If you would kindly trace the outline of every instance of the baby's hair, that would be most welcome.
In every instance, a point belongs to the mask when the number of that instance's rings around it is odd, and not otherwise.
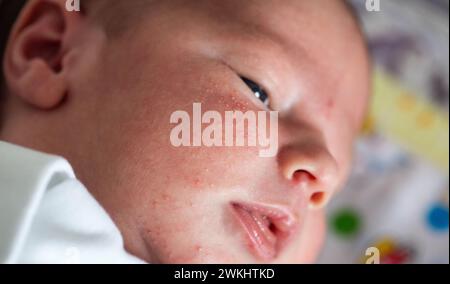
[[[27,0],[0,0],[0,63],[3,62],[4,53],[7,43],[8,38],[12,27],[17,17],[26,1]],[[1,87],[3,83],[3,71],[1,63],[0,66],[0,90],[1,92]]]
[[[105,28],[107,35],[112,36],[117,35],[131,27],[137,23],[145,13],[146,9],[156,0],[133,0],[131,1],[127,0],[92,0],[88,1],[82,2],[82,8],[89,17],[92,20],[100,24]]]
[[[143,4],[148,4],[154,0],[80,0],[83,12],[89,14],[94,21],[104,24],[108,34],[116,34],[129,26],[132,19],[138,19],[137,15],[143,10]],[[10,32],[20,12],[28,0],[0,0],[0,62],[2,62]],[[3,79],[2,68],[0,68],[0,84]]]

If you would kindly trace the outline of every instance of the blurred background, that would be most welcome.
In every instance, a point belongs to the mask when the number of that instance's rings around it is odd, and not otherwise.
[[[329,232],[319,263],[366,263],[365,251],[369,247],[379,248],[381,263],[449,263],[449,50],[449,0],[380,0],[380,11],[367,11],[365,0],[351,1],[362,22],[375,65],[374,80],[374,94],[369,114],[366,120],[364,130],[356,146],[354,168],[350,179],[345,188],[330,205],[328,212]]]

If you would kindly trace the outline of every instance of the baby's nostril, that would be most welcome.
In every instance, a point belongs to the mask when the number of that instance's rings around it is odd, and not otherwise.
[[[296,170],[293,174],[293,180],[297,182],[308,182],[316,180],[316,177],[307,171],[303,170]]]
[[[315,207],[320,207],[325,201],[325,199],[326,197],[324,192],[316,192],[312,194],[310,198],[310,203]]]
[[[273,233],[276,233],[277,229],[275,225],[274,223],[273,225],[272,221],[269,226],[269,230]]]

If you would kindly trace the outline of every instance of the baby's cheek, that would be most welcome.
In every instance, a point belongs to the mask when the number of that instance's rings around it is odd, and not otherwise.
[[[303,231],[298,248],[294,255],[291,255],[293,259],[289,262],[296,263],[314,263],[322,247],[325,238],[326,228],[325,215],[323,210],[311,210],[308,214],[304,226]]]
[[[238,258],[232,256],[229,250],[224,249],[226,246],[222,239],[221,245],[216,243],[215,228],[208,232],[196,222],[183,219],[183,221],[175,224],[170,228],[164,227],[154,230],[148,230],[148,238],[151,242],[153,251],[158,253],[158,259],[163,263],[195,264],[196,263],[219,263],[235,262]],[[170,223],[170,220],[165,221]]]

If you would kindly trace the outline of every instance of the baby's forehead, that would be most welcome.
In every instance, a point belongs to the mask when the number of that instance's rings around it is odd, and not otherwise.
[[[193,4],[195,9],[199,12],[207,15],[207,19],[212,22],[219,21],[223,24],[229,25],[240,24],[249,28],[268,28],[272,30],[288,30],[292,28],[295,30],[305,28],[305,25],[312,27],[322,26],[321,27],[331,26],[345,18],[351,23],[351,33],[358,30],[355,24],[354,16],[346,1],[342,0],[333,1],[325,0],[285,0],[281,1],[277,0],[265,0],[261,1],[249,0],[244,1],[236,0],[216,1],[200,1]]]
[[[266,55],[262,61],[270,61],[270,71],[291,81],[303,81],[312,86],[309,90],[317,94],[311,98],[317,99],[317,105],[324,105],[329,95],[319,95],[319,93],[330,94],[337,96],[351,93],[363,98],[368,96],[370,85],[369,57],[364,40],[357,22],[354,16],[345,1],[316,0],[312,1],[291,0],[241,1],[211,1],[202,8],[206,15],[210,28],[217,30],[217,37],[223,37],[223,45],[232,45],[235,49],[247,50]],[[345,103],[347,108],[353,106],[348,112],[355,113],[353,107],[357,105],[364,109],[365,99],[360,99],[361,105],[356,101]],[[356,113],[356,117],[363,116]]]
[[[210,4],[200,5],[200,12],[207,17],[202,18],[208,23],[208,27],[217,31],[216,36],[226,38],[227,42],[232,42],[234,38],[248,38],[247,43],[251,45],[255,38],[262,48],[268,48],[265,44],[275,43],[286,51],[291,51],[292,56],[302,53],[312,61],[323,62],[334,62],[338,64],[344,64],[352,53],[360,53],[368,59],[365,41],[355,17],[349,8],[345,1],[316,0],[312,1],[306,0],[275,0],[253,1],[227,0],[229,1],[205,1]],[[245,44],[244,39],[238,43]],[[361,64],[366,64],[363,59]]]
[[[365,48],[365,43],[354,15],[345,1],[316,0],[312,1],[306,0],[266,0],[262,1],[254,0],[229,0],[225,1],[202,1],[194,4],[196,11],[195,17],[203,20],[203,24],[216,29],[219,36],[237,36],[248,35],[265,37],[271,41],[295,49],[309,49],[312,54],[316,51],[320,54],[325,47],[333,49],[337,52],[351,48]],[[320,57],[326,57],[324,53]]]

